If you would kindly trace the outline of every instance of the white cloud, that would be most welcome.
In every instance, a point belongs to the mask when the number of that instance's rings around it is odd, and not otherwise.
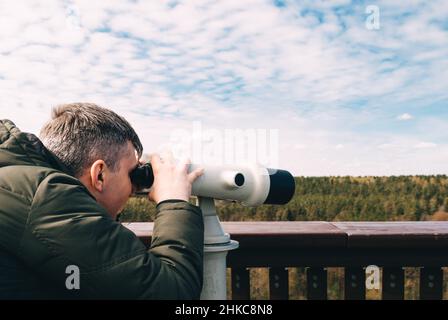
[[[397,119],[401,121],[405,121],[410,120],[414,118],[411,114],[407,113],[404,113],[397,117]]]
[[[236,0],[184,2],[174,6],[170,1],[98,1],[80,0],[64,2],[54,1],[10,1],[0,2],[0,90],[7,93],[0,97],[0,110],[2,117],[11,118],[25,130],[36,132],[49,115],[50,107],[58,103],[74,101],[91,101],[111,107],[131,120],[141,135],[146,149],[150,150],[163,143],[172,128],[188,125],[198,119],[216,128],[251,127],[280,129],[280,163],[298,174],[318,175],[327,174],[382,174],[432,172],[448,173],[446,155],[447,119],[430,119],[416,118],[403,110],[403,106],[412,106],[412,110],[448,100],[446,85],[448,78],[448,32],[437,21],[444,21],[448,6],[442,1],[415,1],[406,5],[379,1],[382,27],[378,32],[365,29],[364,3],[352,4],[351,13],[336,12],[334,8],[347,2],[305,1],[287,3],[286,8],[275,8],[271,1],[253,0],[243,2]],[[414,119],[415,133],[394,132],[391,119],[406,120]],[[380,132],[365,130],[372,123],[382,125]]]
[[[421,142],[417,144],[414,147],[418,149],[422,149],[433,148],[437,147],[437,144],[430,142]]]

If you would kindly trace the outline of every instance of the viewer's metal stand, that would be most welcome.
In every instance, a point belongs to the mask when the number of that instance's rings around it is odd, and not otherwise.
[[[202,211],[204,219],[204,281],[201,296],[202,300],[226,300],[226,257],[228,251],[238,248],[239,245],[237,241],[231,240],[229,234],[224,232],[216,212],[216,207],[213,198],[202,197],[198,197],[198,204]]]

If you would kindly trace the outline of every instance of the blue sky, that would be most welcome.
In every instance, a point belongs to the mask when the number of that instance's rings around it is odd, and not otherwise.
[[[174,129],[190,130],[196,120],[205,128],[223,131],[227,129],[252,129],[279,130],[278,166],[291,170],[295,175],[365,175],[448,174],[448,3],[444,1],[269,1],[265,0],[181,1],[6,1],[0,2],[0,117],[12,119],[22,130],[37,133],[50,115],[51,107],[60,103],[87,101],[109,107],[126,117],[136,128],[147,152],[156,151],[170,139]],[[379,30],[365,27],[370,14],[365,11],[370,4],[379,8]]]

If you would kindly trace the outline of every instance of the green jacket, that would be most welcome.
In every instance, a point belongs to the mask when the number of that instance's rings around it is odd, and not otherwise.
[[[79,180],[70,175],[57,158],[51,154],[34,135],[21,132],[10,120],[0,120],[0,299],[85,298],[96,299],[198,299],[202,286],[203,256],[203,218],[199,208],[186,202],[165,202],[158,205],[151,246],[148,250],[135,234],[111,218],[104,208],[100,205]],[[71,265],[78,266],[80,273],[79,289],[67,290],[66,281],[72,283],[74,272],[66,268]]]

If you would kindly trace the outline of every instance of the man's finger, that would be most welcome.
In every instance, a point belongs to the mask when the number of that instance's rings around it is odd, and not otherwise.
[[[198,168],[196,169],[188,175],[188,180],[192,183],[200,176],[204,173],[204,169],[202,168]]]
[[[154,193],[152,188],[148,194],[148,198],[150,201],[154,201],[153,195]]]
[[[181,157],[178,163],[178,169],[182,172],[183,172],[187,173],[191,163],[190,159],[187,157]]]
[[[164,151],[160,153],[161,160],[162,159],[163,159],[162,162],[168,164],[174,164],[174,158],[173,154],[169,149],[168,151]]]
[[[160,156],[157,154],[152,154],[150,160],[151,165],[153,168],[153,170],[157,170],[160,166],[162,163]]]

